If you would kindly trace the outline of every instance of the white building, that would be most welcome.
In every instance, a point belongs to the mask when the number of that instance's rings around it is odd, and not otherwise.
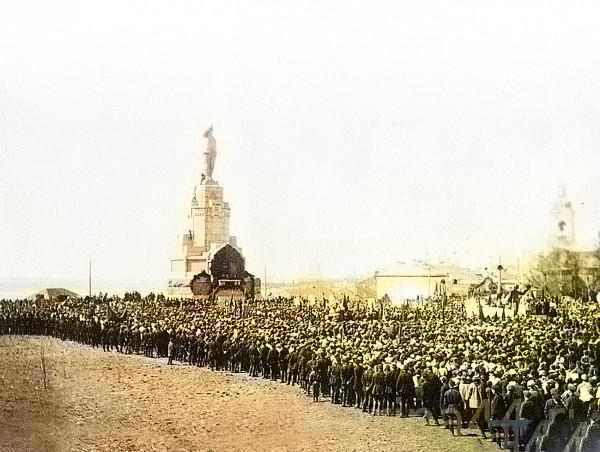
[[[393,303],[401,303],[408,300],[412,301],[432,297],[437,291],[441,290],[442,285],[449,284],[450,275],[447,272],[439,270],[434,266],[418,261],[409,262],[398,262],[385,269],[375,272],[376,298],[380,299],[387,295]]]

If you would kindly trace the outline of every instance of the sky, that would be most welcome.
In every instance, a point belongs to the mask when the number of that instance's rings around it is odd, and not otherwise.
[[[593,246],[600,226],[600,35],[598,2],[504,1],[338,2],[73,1],[24,1],[5,3],[0,19],[0,282],[17,278],[86,282],[90,258],[97,286],[165,287],[171,258],[176,255],[195,183],[199,184],[205,140],[201,134],[212,123],[218,151],[214,176],[221,184],[231,208],[231,230],[244,252],[249,271],[275,281],[311,277],[361,277],[398,260],[447,258],[480,267],[545,247],[553,224],[551,209],[563,184],[576,208],[577,239],[581,247]]]

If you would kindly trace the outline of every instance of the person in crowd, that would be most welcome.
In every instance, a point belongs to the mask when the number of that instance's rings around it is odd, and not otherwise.
[[[446,424],[451,431],[453,435],[455,434],[454,430],[456,429],[456,436],[461,436],[462,418],[462,412],[464,405],[464,401],[458,389],[458,384],[452,380],[449,390],[444,394],[443,405]]]
[[[441,388],[441,381],[431,372],[426,372],[424,375],[423,390],[423,395],[424,417],[428,426],[430,423],[430,418],[432,418],[436,425],[440,425],[438,418],[439,396]]]
[[[315,366],[311,371],[309,376],[310,386],[312,390],[313,398],[314,403],[319,401],[320,389],[321,384],[320,381],[320,376],[318,370]]]
[[[545,420],[552,421],[557,412],[565,412],[565,407],[557,388],[551,388],[551,398],[545,401],[544,412]]]
[[[396,392],[400,400],[400,409],[402,417],[409,417],[409,410],[413,407],[415,396],[415,392],[414,381],[410,373],[408,368],[401,368],[396,381]]]
[[[168,348],[168,365],[172,365],[173,361],[174,354],[175,350],[174,351],[175,346],[174,345],[173,338],[171,338],[169,339]]]
[[[170,300],[157,296],[141,298],[138,294],[127,294],[123,297],[97,296],[56,301],[38,300],[0,300],[0,334],[41,334],[101,347],[107,352],[141,354],[196,366],[207,366],[216,371],[230,370],[300,386],[315,397],[315,380],[320,388],[318,398],[330,397],[333,402],[374,414],[394,415],[397,404],[403,417],[422,402],[427,420],[433,420],[451,405],[450,416],[476,422],[484,435],[487,420],[517,419],[521,416],[553,420],[552,412],[565,409],[571,431],[577,423],[598,412],[600,335],[597,306],[581,300],[551,300],[559,315],[553,317],[527,316],[496,318],[467,317],[462,299],[448,300],[442,314],[437,303],[425,303],[417,307],[386,306],[384,317],[378,308],[359,301],[312,301],[280,297],[265,300],[249,299],[239,306],[208,299]],[[497,440],[503,434],[496,426],[489,429]],[[554,427],[557,438],[570,434]]]

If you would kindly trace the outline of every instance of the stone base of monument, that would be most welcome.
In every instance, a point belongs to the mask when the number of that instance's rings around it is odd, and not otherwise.
[[[218,302],[227,302],[232,300],[236,301],[240,300],[244,300],[247,298],[245,292],[239,289],[222,289],[217,292],[214,299]]]
[[[190,299],[194,297],[191,288],[188,286],[184,286],[182,287],[168,287],[165,294],[165,297],[171,299]]]

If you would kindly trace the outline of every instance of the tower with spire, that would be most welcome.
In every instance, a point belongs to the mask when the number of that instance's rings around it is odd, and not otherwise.
[[[555,208],[553,241],[555,247],[571,249],[575,244],[575,212],[572,203],[568,197],[564,184],[560,189],[559,198],[558,202]]]

